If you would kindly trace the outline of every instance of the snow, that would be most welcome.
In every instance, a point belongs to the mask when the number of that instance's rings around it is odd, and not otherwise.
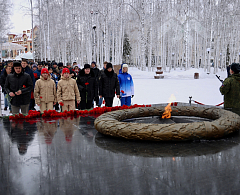
[[[211,69],[211,73],[207,74],[203,69],[198,69],[192,68],[186,71],[178,69],[163,73],[165,79],[154,79],[155,72],[151,72],[141,71],[136,68],[129,67],[129,72],[132,76],[134,81],[135,93],[134,98],[132,98],[132,104],[152,104],[167,103],[172,93],[176,98],[175,102],[189,103],[189,96],[192,96],[192,99],[207,105],[216,105],[223,102],[223,97],[219,90],[221,83],[216,77],[213,73],[213,69]],[[220,78],[224,80],[227,76],[227,72],[225,71],[218,70],[217,75],[220,75]],[[199,73],[199,79],[194,79],[194,73]],[[119,104],[115,97],[114,105],[119,105]]]
[[[202,103],[206,105],[212,105],[214,106],[223,102],[223,97],[219,90],[221,83],[216,77],[213,73],[213,69],[211,69],[211,73],[207,74],[203,69],[195,69],[193,68],[186,71],[178,69],[163,73],[165,79],[154,79],[155,72],[141,71],[134,67],[130,67],[129,72],[132,76],[134,81],[135,93],[134,98],[132,98],[132,104],[154,104],[167,103],[172,94],[176,97],[175,102],[189,103],[189,96],[192,96],[192,99]],[[225,71],[218,70],[217,75],[221,75],[220,76],[223,81],[227,76],[227,72]],[[5,115],[9,115],[9,111],[3,111],[4,107],[3,96],[2,94],[1,100],[2,114]],[[114,98],[113,106],[120,106],[120,99]],[[199,79],[194,79],[194,73],[199,73]],[[40,109],[36,106],[34,107],[38,110]]]

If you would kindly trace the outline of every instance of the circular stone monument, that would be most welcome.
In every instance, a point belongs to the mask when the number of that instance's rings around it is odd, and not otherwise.
[[[156,107],[151,107],[137,108],[124,110],[120,110],[107,113],[103,114],[96,119],[94,123],[95,128],[101,133],[107,135],[129,139],[142,140],[165,141],[182,141],[204,139],[217,139],[234,132],[240,129],[240,116],[232,112],[222,109],[214,107],[210,108],[203,107],[185,106],[172,106],[172,116],[192,116],[210,119],[214,121],[208,121],[189,123],[160,124],[133,123],[123,122],[120,121],[133,118],[145,117],[150,116],[162,116],[163,112],[165,111],[164,106],[160,106]]]

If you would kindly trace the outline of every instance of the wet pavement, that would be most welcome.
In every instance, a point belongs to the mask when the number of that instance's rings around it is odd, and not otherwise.
[[[6,120],[0,120],[0,160],[1,164],[0,173],[0,194],[26,195],[67,194],[121,194],[125,195],[132,194],[205,194],[240,194],[240,134],[236,133],[220,140],[173,143],[149,142],[131,141],[104,136],[96,131],[93,125],[94,121],[94,117],[80,117],[78,118],[72,118],[45,121],[41,119],[35,120],[31,124],[26,122],[17,123]],[[156,121],[152,117],[151,122]],[[189,121],[193,119],[181,119]],[[180,119],[174,119],[175,122]]]

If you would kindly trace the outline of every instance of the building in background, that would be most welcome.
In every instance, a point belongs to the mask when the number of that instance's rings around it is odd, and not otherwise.
[[[25,47],[25,51],[24,51],[25,53],[30,52],[32,52],[32,43],[33,45],[32,40],[33,40],[32,37],[32,28],[31,30],[30,30],[25,31],[24,29],[23,33],[19,34],[15,33],[10,33],[6,34],[8,35],[8,42],[15,43],[20,45],[24,47]],[[36,36],[38,28],[36,25],[33,30],[33,34],[35,40]],[[16,51],[12,53],[12,56],[13,58],[17,56],[19,54]]]

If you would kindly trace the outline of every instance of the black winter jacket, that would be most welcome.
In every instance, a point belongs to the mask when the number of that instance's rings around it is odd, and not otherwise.
[[[101,73],[99,69],[95,67],[96,68],[91,68],[91,69],[94,73],[95,77],[99,79],[101,75]]]
[[[80,92],[81,100],[81,101],[86,100],[86,94],[87,96],[87,100],[89,101],[93,101],[93,99],[98,97],[98,87],[96,79],[93,71],[92,70],[91,68],[90,73],[91,74],[86,75],[84,71],[84,69],[82,69],[79,73],[77,77],[77,84]],[[87,86],[86,83],[89,83]]]
[[[15,93],[16,92],[21,89],[22,93],[21,95],[15,95],[11,100],[11,104],[18,107],[21,105],[26,105],[30,103],[31,94],[30,93],[33,88],[33,83],[31,78],[29,74],[23,72],[19,74],[17,74],[14,72],[13,74],[9,74],[6,79],[5,86],[5,91],[8,95],[11,92]]]
[[[5,94],[6,94],[5,89],[5,84],[7,76],[8,76],[6,70],[2,70],[4,71],[2,75],[0,77],[0,84],[2,88],[2,92]]]
[[[113,97],[115,96],[115,92],[116,90],[116,95],[120,95],[120,88],[117,74],[112,70],[113,71],[109,72],[106,70],[104,70],[104,72],[101,76],[99,84],[99,95],[105,97]]]

